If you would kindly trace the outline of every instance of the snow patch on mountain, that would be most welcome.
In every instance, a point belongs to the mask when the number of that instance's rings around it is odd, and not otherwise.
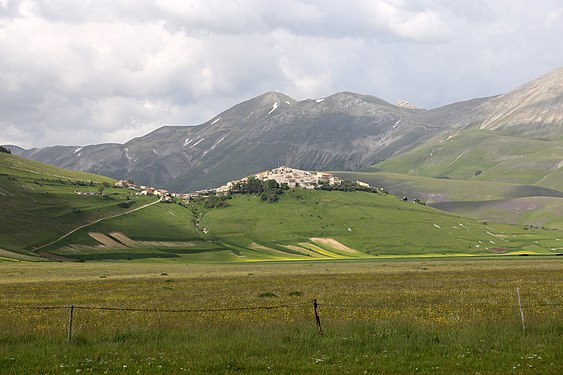
[[[278,102],[275,102],[272,107],[272,109],[267,113],[270,114],[275,111],[278,107]]]
[[[195,143],[189,147],[190,149],[196,146],[204,140],[206,138],[204,138],[200,140]]]
[[[203,153],[202,157],[206,155],[209,152],[216,148],[217,146],[218,145],[226,138],[228,134],[224,136],[220,139],[208,150]]]

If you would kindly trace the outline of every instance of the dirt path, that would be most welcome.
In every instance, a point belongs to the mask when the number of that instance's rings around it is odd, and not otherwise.
[[[156,204],[162,201],[162,196],[160,199],[154,202],[149,203],[142,206],[126,212],[106,217],[98,219],[90,223],[85,224],[76,228],[61,236],[55,240],[46,244],[40,246],[32,250],[32,252],[36,252],[61,240],[80,230],[103,221],[123,216],[137,211]]]

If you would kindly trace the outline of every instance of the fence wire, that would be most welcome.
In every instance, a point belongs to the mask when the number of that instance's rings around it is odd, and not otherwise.
[[[313,301],[307,303],[274,305],[262,306],[231,307],[219,308],[200,308],[196,309],[190,308],[169,309],[149,308],[136,308],[105,306],[71,305],[50,306],[30,305],[8,306],[0,306],[0,310],[67,310],[71,308],[77,309],[88,310],[116,311],[178,313],[193,313],[216,312],[242,311],[263,310],[272,310],[288,308],[308,308],[312,307]],[[437,304],[431,303],[422,303],[398,305],[380,304],[374,304],[370,305],[364,304],[344,304],[324,303],[318,302],[318,308],[371,309],[394,309],[430,307]],[[457,307],[472,308],[486,308],[513,309],[515,305],[494,305],[482,303],[475,303],[473,304],[456,304]],[[535,303],[521,306],[524,308],[545,307],[551,307],[562,306],[563,303]]]

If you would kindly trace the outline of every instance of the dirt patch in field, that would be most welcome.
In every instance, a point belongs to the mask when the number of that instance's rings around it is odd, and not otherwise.
[[[326,246],[330,248],[350,254],[355,254],[360,253],[356,250],[348,247],[332,238],[310,238],[310,240],[318,244]]]
[[[110,232],[109,235],[124,245],[128,247],[132,247],[140,245],[140,243],[128,237],[122,233],[120,232]]]
[[[94,239],[102,245],[102,246],[110,248],[125,248],[126,246],[104,234],[99,232],[89,232],[88,235]]]
[[[162,241],[139,241],[132,239],[120,232],[112,232],[107,235],[99,232],[88,232],[89,236],[93,238],[103,246],[109,248],[133,248],[146,247],[177,248],[186,248],[195,246],[194,242],[184,242]]]

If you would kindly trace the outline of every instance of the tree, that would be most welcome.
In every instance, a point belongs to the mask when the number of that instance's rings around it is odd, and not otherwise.
[[[106,187],[104,184],[98,184],[97,186],[97,190],[100,195],[103,195],[103,193]]]
[[[0,152],[11,154],[11,150],[6,148],[2,146],[0,146]]]

